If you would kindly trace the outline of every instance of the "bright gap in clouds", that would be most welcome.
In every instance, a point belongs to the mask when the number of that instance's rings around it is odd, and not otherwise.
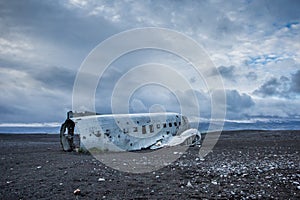
[[[180,107],[180,103],[177,98],[175,94],[167,88],[161,85],[157,84],[151,84],[140,87],[136,90],[132,95],[129,101],[129,106],[130,104],[129,111],[130,113],[157,112],[174,112],[181,113]]]
[[[120,99],[120,104],[128,104],[129,106],[126,112],[136,112],[140,111],[149,112],[152,106],[155,105],[160,104],[166,112],[181,112],[182,107],[188,107],[196,109],[200,106],[192,101],[193,96],[197,91],[199,93],[208,92],[202,75],[197,72],[193,66],[178,56],[166,51],[150,49],[143,49],[128,53],[120,57],[111,64],[100,79],[97,90],[96,97],[96,111],[100,113],[112,113],[111,106],[113,93],[116,88],[115,88],[122,77],[127,76],[126,80],[127,88],[136,87],[135,91],[120,91],[126,93],[130,93],[128,99]],[[177,74],[176,77],[172,77],[172,73]],[[147,64],[149,69],[143,69]],[[153,69],[157,69],[157,65],[159,65],[157,70],[150,70]]]

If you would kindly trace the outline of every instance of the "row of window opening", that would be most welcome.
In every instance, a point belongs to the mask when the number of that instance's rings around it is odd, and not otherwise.
[[[176,127],[181,125],[181,122],[173,122],[175,123],[169,122],[168,124],[166,123],[160,124],[156,124],[156,128],[159,129],[161,129],[161,127],[166,128],[167,128],[167,126],[171,127],[175,126]],[[149,128],[150,133],[153,133],[154,131],[154,127],[155,127],[152,123],[151,125],[150,123]],[[143,125],[142,128],[142,134],[146,134],[147,132],[146,125]],[[123,131],[124,134],[129,133],[129,128],[124,128]],[[133,127],[133,132],[138,132],[138,127]],[[106,131],[106,132],[107,137],[110,133],[110,131],[108,128]]]

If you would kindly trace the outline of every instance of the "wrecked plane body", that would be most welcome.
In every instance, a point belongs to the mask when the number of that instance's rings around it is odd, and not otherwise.
[[[187,117],[177,113],[140,113],[138,114],[122,114],[100,115],[95,114],[84,116],[73,115],[70,119],[75,122],[75,130],[80,136],[80,148],[84,150],[103,151],[111,151],[115,152],[126,151],[134,151],[146,149],[156,149],[168,146],[185,145],[190,145],[201,142],[201,133],[196,129],[191,129]]]

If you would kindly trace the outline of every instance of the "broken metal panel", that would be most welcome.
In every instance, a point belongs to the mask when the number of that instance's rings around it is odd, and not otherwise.
[[[174,136],[167,141],[163,141],[154,145],[149,148],[154,149],[170,146],[183,145],[191,145],[201,140],[201,135],[197,129],[188,129],[179,135]]]
[[[71,118],[76,124],[76,129],[80,136],[81,143],[80,141],[81,148],[86,150],[109,151],[134,151],[152,147],[153,148],[160,148],[164,146],[168,146],[177,145],[186,141],[194,139],[196,135],[200,135],[200,133],[195,129],[186,132],[189,128],[189,124],[187,118],[176,113],[143,113],[141,114],[130,114],[108,115],[95,115]],[[157,145],[160,143],[161,146]]]

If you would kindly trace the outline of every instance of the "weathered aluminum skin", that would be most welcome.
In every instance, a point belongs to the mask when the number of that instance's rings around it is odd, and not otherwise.
[[[190,129],[189,123],[187,118],[177,113],[142,113],[140,114],[128,114],[106,115],[96,115],[77,117],[70,118],[76,123],[75,130],[80,136],[80,144],[82,149],[92,151],[134,151],[149,148],[154,149],[166,146],[172,146],[184,143],[189,144],[193,142],[196,136],[199,140],[201,136],[197,129]]]

